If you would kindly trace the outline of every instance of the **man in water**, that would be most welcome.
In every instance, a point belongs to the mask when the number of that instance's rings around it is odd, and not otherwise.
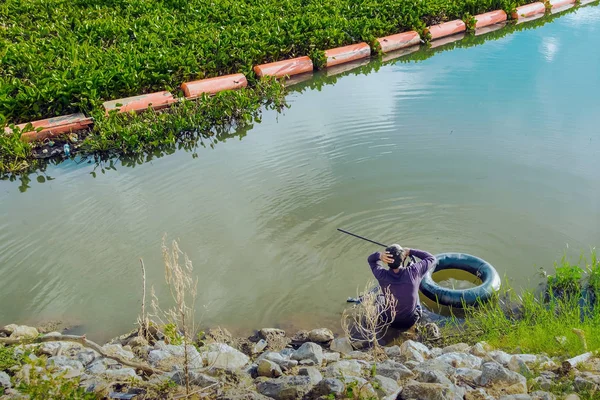
[[[432,254],[421,250],[411,249],[403,249],[400,245],[394,244],[387,248],[385,253],[376,252],[367,257],[370,267],[382,290],[389,289],[397,301],[396,306],[396,316],[391,326],[397,329],[409,329],[421,318],[422,314],[418,295],[420,283],[425,274],[434,266],[435,258]],[[409,256],[416,256],[420,261],[405,265]],[[384,267],[382,263],[387,264],[388,268]]]

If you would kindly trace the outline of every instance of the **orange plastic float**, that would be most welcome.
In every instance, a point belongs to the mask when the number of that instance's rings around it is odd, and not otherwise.
[[[577,1],[575,0],[550,0],[550,4],[552,9],[555,9],[567,6],[575,3]]]
[[[534,16],[538,14],[544,14],[546,10],[544,3],[540,2],[534,2],[536,3],[531,3],[523,6],[517,7],[515,12],[513,12],[512,17],[514,19],[521,19],[530,17]]]
[[[74,114],[47,119],[31,122],[33,131],[22,132],[21,138],[26,141],[31,141],[42,140],[63,134],[88,129],[93,123],[93,119],[81,113]],[[27,123],[16,125],[21,131],[26,127]],[[13,131],[9,127],[5,127],[5,132],[9,133]],[[37,128],[43,128],[40,132],[36,131]]]
[[[330,67],[341,64],[365,58],[370,56],[371,50],[369,45],[363,42],[364,43],[355,44],[347,46],[331,49],[325,51],[325,55],[327,59],[326,67]]]
[[[269,76],[280,77],[291,76],[313,71],[313,64],[311,59],[307,56],[297,58],[259,65],[254,67],[254,71],[258,77]]]
[[[188,82],[182,84],[181,87],[187,99],[194,99],[200,97],[203,93],[214,94],[221,91],[239,89],[247,86],[247,79],[243,74],[239,73],[235,74],[211,78]]]
[[[507,15],[505,11],[501,10],[497,10],[495,11],[489,12],[481,14],[475,16],[476,23],[475,28],[481,28],[496,24],[507,20]]]
[[[429,32],[432,40],[433,40],[448,36],[466,31],[466,25],[461,19],[452,21],[428,27]]]
[[[178,102],[169,91],[165,91],[158,92],[109,101],[103,103],[107,116],[110,111],[115,110],[119,113],[134,111],[135,112],[141,112],[145,110],[149,107],[151,107],[156,110],[165,108],[172,104]]]
[[[383,53],[386,53],[397,50],[413,46],[420,43],[421,39],[418,33],[414,31],[411,31],[402,33],[388,36],[376,39],[380,46]]]

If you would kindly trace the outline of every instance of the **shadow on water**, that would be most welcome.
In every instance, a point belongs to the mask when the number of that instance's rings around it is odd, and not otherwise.
[[[504,38],[516,32],[539,28],[566,14],[576,12],[580,7],[571,7],[539,18],[521,23],[512,22],[484,28],[467,34],[462,34],[434,41],[428,44],[391,53],[369,60],[364,60],[331,68],[327,70],[304,74],[290,79],[287,84],[290,93],[302,93],[308,90],[320,91],[323,87],[336,84],[339,79],[353,75],[366,75],[377,72],[384,66],[393,65],[397,63],[420,63],[439,53],[460,48],[468,48]],[[176,143],[170,143],[161,147],[150,153],[128,154],[103,153],[91,155],[76,155],[70,158],[60,157],[37,160],[28,171],[17,173],[0,173],[0,180],[20,181],[19,192],[26,192],[32,183],[45,183],[54,179],[47,171],[51,167],[61,164],[66,161],[71,161],[77,164],[96,164],[90,175],[96,177],[98,173],[104,174],[119,167],[133,168],[182,150],[191,154],[192,158],[199,158],[198,149],[214,148],[217,144],[232,138],[244,138],[253,127],[252,123],[243,127],[222,129],[218,132],[194,133],[184,133]],[[594,1],[584,6],[599,5],[600,1]]]

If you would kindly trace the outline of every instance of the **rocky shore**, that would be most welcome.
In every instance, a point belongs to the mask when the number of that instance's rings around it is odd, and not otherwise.
[[[383,352],[374,353],[371,349],[356,349],[347,338],[335,338],[331,331],[323,328],[288,336],[284,331],[273,328],[260,330],[251,338],[234,338],[222,329],[210,330],[192,345],[176,344],[157,327],[149,341],[133,332],[99,346],[82,337],[69,336],[56,332],[41,334],[33,327],[10,325],[0,330],[0,399],[74,398],[143,399],[182,398],[190,398],[239,400],[344,399],[422,399],[426,400],[527,399],[577,399],[598,398],[600,387],[600,360],[590,353],[576,359],[565,360],[538,354],[511,354],[492,348],[484,342],[473,344],[457,343],[443,348],[433,347],[411,340],[383,348]],[[184,366],[187,358],[187,380]]]

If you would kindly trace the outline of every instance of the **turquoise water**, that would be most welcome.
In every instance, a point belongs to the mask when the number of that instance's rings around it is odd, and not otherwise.
[[[271,111],[240,140],[233,138],[210,149],[199,149],[197,159],[184,150],[131,168],[116,162],[116,169],[93,177],[94,164],[66,162],[45,170],[54,180],[39,184],[34,173],[26,191],[20,182],[0,181],[0,324],[62,319],[101,339],[131,328],[140,307],[141,287],[138,258],[143,257],[150,281],[165,304],[169,303],[160,253],[161,235],[180,239],[181,248],[192,258],[199,281],[198,312],[204,325],[220,324],[238,332],[275,325],[287,328],[337,326],[346,299],[370,277],[365,257],[379,248],[336,232],[338,226],[383,242],[394,242],[435,252],[460,251],[483,257],[517,287],[535,287],[540,267],[549,270],[564,253],[574,257],[600,243],[600,52],[600,6],[587,6],[534,29],[499,31],[460,43],[483,42],[473,47],[450,46],[416,53],[383,65],[375,62],[334,78],[330,71],[294,88],[288,97],[292,107],[280,116]]]

